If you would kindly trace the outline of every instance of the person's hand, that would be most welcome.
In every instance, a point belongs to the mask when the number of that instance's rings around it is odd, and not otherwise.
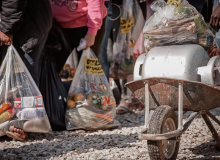
[[[220,5],[218,5],[216,9],[214,11],[211,16],[210,23],[211,27],[212,26],[217,32],[220,27]]]
[[[8,46],[12,44],[13,36],[10,34],[4,34],[4,33],[0,31],[0,46],[4,45],[8,45]]]
[[[95,41],[95,38],[96,36],[89,34],[87,34],[84,39],[87,41],[87,45],[84,50],[86,50],[90,47],[94,45]]]

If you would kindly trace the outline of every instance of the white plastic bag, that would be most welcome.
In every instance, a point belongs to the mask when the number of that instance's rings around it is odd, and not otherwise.
[[[16,50],[13,46],[9,46],[5,58],[0,68],[0,106],[1,104],[0,111],[0,136],[4,135],[10,126],[13,125],[17,128],[21,128],[26,132],[34,132],[45,133],[51,130],[50,124],[44,107],[43,100],[42,96],[38,88],[26,67],[20,57]],[[38,110],[40,110],[40,114],[32,114],[26,110],[31,110],[34,112],[38,113]],[[24,116],[15,116],[18,113]]]
[[[116,110],[116,103],[109,84],[107,79],[105,75],[97,58],[90,48],[84,51],[80,61],[74,78],[71,85],[68,96],[68,101],[67,105],[68,107],[66,113],[66,128],[69,130],[82,128],[80,129],[88,129],[88,130],[109,128],[119,125],[115,124]]]
[[[135,62],[134,58],[133,57],[133,53],[135,45],[143,29],[145,21],[144,18],[143,14],[139,5],[136,0],[124,0],[123,3],[122,10],[122,14],[120,20],[120,26],[116,41],[113,45],[113,54],[111,66],[110,71],[110,77],[115,78],[127,79],[126,78],[127,76],[133,74],[133,70]]]

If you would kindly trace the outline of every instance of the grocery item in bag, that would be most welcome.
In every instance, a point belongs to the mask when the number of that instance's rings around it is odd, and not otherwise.
[[[15,108],[11,108],[9,109],[3,113],[1,114],[0,115],[0,124],[8,120],[14,116],[16,111],[16,109]]]
[[[118,124],[115,124],[116,110],[116,103],[111,90],[107,79],[105,76],[101,66],[92,50],[89,49],[84,51],[76,72],[76,75],[73,80],[69,91],[68,98],[67,106],[68,106],[66,113],[66,126],[68,130],[77,129],[81,128],[82,129],[89,129],[87,130],[109,128],[118,126]]]
[[[0,106],[0,114],[1,114],[11,107],[11,103],[8,101],[6,102],[5,102],[1,105]]]
[[[17,109],[16,111],[16,115],[19,120],[28,120],[38,118],[43,118],[45,114],[45,110],[42,106],[42,108],[33,108]]]
[[[157,0],[152,3],[151,7],[155,12],[153,16],[147,21],[143,30],[145,38],[145,47],[148,52],[151,49],[156,46],[171,45],[178,44],[191,43],[198,44],[202,46],[206,49],[213,45],[214,37],[211,31],[206,24],[203,18],[194,7],[189,4],[186,0],[178,1],[174,0],[172,1],[168,1],[168,5],[164,0]]]
[[[116,39],[115,43],[113,45],[113,55],[111,58],[110,76],[111,78],[120,79],[126,79],[127,77],[128,76],[133,74],[134,64],[135,64],[135,60],[133,56],[134,50],[134,48],[143,29],[145,21],[143,14],[139,5],[136,0],[124,0],[123,2],[122,9],[122,13],[120,19],[120,24],[118,33]]]
[[[78,58],[76,52],[75,48],[68,58],[63,68],[59,74],[62,79],[62,81],[68,81],[72,80],[75,74],[77,65],[78,65]]]
[[[34,96],[32,97],[27,97],[15,98],[14,101],[14,107],[17,108],[24,108],[39,107],[43,107],[43,101],[42,96]]]
[[[28,112],[25,110],[29,110],[29,108],[22,110],[22,108],[31,107],[30,109],[34,109],[44,110],[44,104],[43,106],[42,96],[38,88],[19,55],[12,45],[8,47],[7,53],[3,62],[0,69],[0,104],[3,104],[1,109],[5,110],[7,108],[12,109],[5,112],[0,115],[5,118],[2,119],[9,121],[3,124],[6,126],[1,126],[1,132],[7,132],[10,125],[15,125],[19,124],[19,128],[23,129],[24,131],[45,133],[51,130],[49,122],[45,111],[39,116],[38,112],[35,117],[32,112]],[[21,118],[19,117],[13,116],[15,109],[17,113],[21,110],[15,108],[21,108],[22,111]],[[40,121],[45,123],[39,125]],[[26,119],[25,121],[22,119]]]

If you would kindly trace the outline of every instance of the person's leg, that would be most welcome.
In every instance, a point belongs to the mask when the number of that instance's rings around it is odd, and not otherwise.
[[[131,102],[129,98],[128,100],[128,89],[124,86],[127,82],[127,79],[123,79],[120,84],[122,89],[121,99],[120,103],[117,107],[116,112],[118,114],[122,114],[127,113],[131,110],[129,110]]]
[[[188,0],[189,3],[196,8],[199,13],[201,13],[204,5],[205,0]]]
[[[88,29],[89,28],[85,26],[85,27],[76,28],[72,29],[71,36],[74,48],[77,48],[79,46],[80,42],[80,40],[86,36]],[[78,58],[78,62],[79,62],[82,56],[83,52],[83,50],[81,51],[77,51],[76,49],[76,51]],[[73,36],[76,35],[76,38]]]
[[[80,40],[86,36],[88,29],[87,27],[81,27],[79,28],[62,28],[63,33],[71,49],[71,51],[75,49],[79,46]],[[71,53],[72,52],[62,52],[62,54],[56,56],[55,58],[58,59],[58,64],[56,65],[60,66],[57,68],[60,68],[61,65],[63,67],[66,62],[68,58]],[[76,51],[78,56],[78,61],[80,60],[82,53],[82,51],[78,52],[79,51]]]
[[[127,84],[127,79],[124,79],[121,81],[122,95],[121,103],[127,103],[125,104],[130,103],[129,99],[128,98],[128,91],[127,87],[125,87],[126,82]]]
[[[116,42],[117,36],[120,31],[120,18],[117,19],[113,21],[112,32],[112,40],[113,44]],[[118,6],[115,6],[118,5],[121,6],[123,4],[123,0],[112,0],[112,3],[117,5],[113,5],[112,6],[112,10],[113,16],[112,14],[113,19],[117,18],[120,14],[122,12],[121,7],[119,10]]]
[[[70,52],[66,52],[61,54],[56,57],[59,64],[59,67],[63,68],[63,67],[67,61],[68,58],[73,50],[77,48],[80,42],[80,39],[85,37],[86,34],[88,29],[86,28],[88,27],[81,27],[79,28],[64,28],[62,29],[67,42],[71,49],[71,51]],[[66,81],[62,83],[64,84],[67,94],[71,85],[72,81]],[[79,51],[76,51],[78,60],[79,63],[82,53],[82,51],[78,52]]]
[[[146,1],[140,2],[142,1],[138,1],[143,14],[145,20],[146,20],[146,16],[147,8]]]
[[[70,42],[69,38],[70,30],[72,29],[62,29],[61,27],[60,32],[62,33],[57,33],[57,32],[49,34],[48,39],[49,37],[49,40],[54,38],[55,39],[60,39],[56,41],[58,41],[58,44],[63,43],[68,43],[65,45],[68,45],[70,49],[69,51],[64,48],[61,47],[61,51],[53,54],[54,60],[55,58],[56,68],[59,73],[63,68],[64,64],[66,63],[67,59],[68,58],[70,54],[73,49],[73,48],[74,47],[69,45],[69,40]],[[62,39],[62,38],[57,36],[57,34],[62,34],[63,39],[66,39],[64,40],[63,41],[64,42],[59,42],[63,40]],[[51,45],[54,47],[56,46]]]
[[[120,94],[122,94],[122,88],[121,90],[120,80],[118,79],[114,79],[115,82],[119,90]]]
[[[125,88],[125,84],[128,82],[131,82],[133,79],[133,75],[129,75],[128,77],[127,75],[127,79],[122,80],[122,85],[121,83],[122,91],[122,98],[118,107],[117,108],[117,114],[122,114],[126,113],[131,112],[132,108],[136,108],[139,107],[140,104],[138,100],[133,96],[131,91],[126,87]]]
[[[88,28],[86,25],[85,27],[75,28],[70,29],[70,32],[66,33],[65,32],[66,29],[64,29],[64,34],[68,34],[68,39],[67,39],[69,44],[71,47],[73,49],[78,47],[80,43],[80,40],[86,36],[88,29]],[[98,55],[100,46],[105,32],[105,24],[104,22],[101,28],[98,32],[96,37],[95,42],[93,46],[91,48],[96,55],[96,56]],[[82,55],[83,51],[77,51],[78,59],[79,61]],[[105,21],[104,19],[103,21]]]
[[[95,42],[93,46],[91,48],[97,57],[99,56],[100,45],[101,45],[105,32],[105,24],[106,18],[104,18],[103,21],[102,25],[100,30],[98,30],[95,40]]]
[[[109,38],[112,27],[113,21],[108,18],[108,17],[112,18],[112,5],[110,1],[106,1],[108,2],[105,2],[106,6],[108,9],[108,11],[105,23],[105,32],[102,43],[101,44],[99,52],[99,56],[98,56],[100,64],[101,64],[102,68],[104,71],[105,75],[109,81],[109,63],[107,54],[108,38]]]
[[[27,54],[31,59],[32,62],[33,60],[33,64],[30,63],[30,59],[28,59],[24,57],[24,53],[20,51],[20,55],[25,62],[26,60],[25,64],[31,75],[37,85],[38,86],[39,86],[40,74],[41,66],[40,62],[41,64],[41,59],[43,52],[44,47],[47,37],[48,36],[44,36],[44,37],[39,44],[32,49],[32,51]]]

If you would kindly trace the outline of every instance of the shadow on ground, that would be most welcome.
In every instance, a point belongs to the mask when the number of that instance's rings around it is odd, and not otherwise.
[[[210,141],[205,143],[200,144],[202,145],[197,146],[194,148],[186,148],[189,149],[195,156],[196,157],[187,158],[185,157],[180,160],[183,160],[189,159],[192,160],[205,160],[203,159],[210,160],[215,160],[220,159],[220,150],[216,150],[215,147],[216,142],[213,140]],[[201,156],[201,158],[196,158],[199,156]]]
[[[139,109],[141,110],[140,111],[136,111],[136,112],[135,114],[132,110],[132,112],[121,115],[117,115],[116,120],[119,121],[120,125],[121,123],[121,127],[139,127],[144,125],[144,110]]]
[[[123,148],[127,148],[132,147],[134,146],[128,143],[132,143],[139,139],[137,134],[124,135],[120,134],[116,134],[110,135],[111,134],[101,135],[90,135],[86,136],[86,132],[85,134],[79,134],[72,132],[71,132],[67,134],[67,132],[61,132],[64,134],[60,134],[55,136],[44,135],[42,134],[36,135],[31,134],[29,138],[30,144],[23,144],[25,145],[18,148],[12,148],[1,150],[0,151],[0,159],[13,159],[13,157],[16,159],[23,159],[24,153],[26,158],[27,157],[37,157],[37,159],[48,159],[52,157],[59,157],[60,155],[67,154],[67,152],[73,151],[74,153],[72,154],[79,154],[87,152],[89,148],[90,149],[98,150],[109,149],[114,147]],[[33,140],[36,140],[36,136],[38,139],[42,139],[44,137],[42,136],[51,137],[47,139],[43,139],[43,143],[39,142],[33,143]],[[54,138],[54,140],[52,141],[47,141],[52,139]],[[10,157],[6,156],[10,155]]]

